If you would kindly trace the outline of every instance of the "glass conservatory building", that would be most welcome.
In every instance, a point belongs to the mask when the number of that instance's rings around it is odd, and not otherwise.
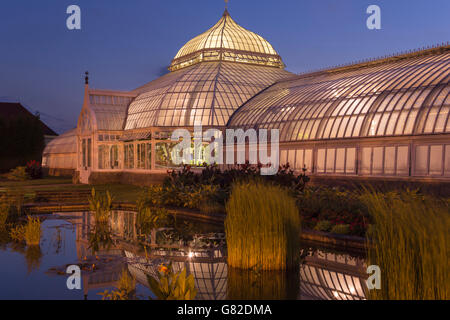
[[[298,171],[305,167],[310,175],[317,176],[323,175],[344,178],[389,178],[405,180],[450,180],[450,155],[449,84],[450,46],[444,46],[313,73],[298,75],[287,72],[281,58],[269,43],[260,36],[239,26],[226,10],[222,17],[213,27],[186,43],[172,60],[169,73],[130,92],[91,89],[86,78],[84,101],[76,130],[58,137],[44,150],[43,163],[54,172],[71,167],[83,183],[117,180],[146,182],[175,166],[170,152],[175,143],[169,140],[174,129],[183,128],[193,130],[195,124],[201,124],[204,130],[211,128],[223,130],[227,128],[256,129],[278,129],[280,134],[280,164],[288,163]]]

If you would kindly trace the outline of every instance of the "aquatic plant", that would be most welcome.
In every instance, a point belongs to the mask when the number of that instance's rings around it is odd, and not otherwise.
[[[94,214],[94,218],[96,223],[105,223],[109,221],[110,214],[112,209],[112,204],[113,198],[108,190],[105,194],[97,193],[95,189],[96,188],[92,188],[91,195],[89,198],[89,203],[90,209]]]
[[[368,265],[379,265],[381,272],[381,290],[370,290],[369,295],[371,299],[395,300],[400,299],[431,299],[448,300],[450,296],[450,275],[448,271],[449,261],[449,248],[450,212],[448,202],[423,196],[413,192],[399,194],[393,193],[385,194],[372,191],[364,193],[365,201],[374,220],[374,226],[370,231],[370,239],[374,245],[368,250]]]
[[[40,244],[41,232],[41,223],[39,218],[35,218],[28,215],[26,224],[19,224],[11,228],[10,232],[10,236],[13,241],[18,242],[25,242],[29,246],[37,246]]]
[[[94,253],[99,251],[100,249],[104,249],[109,250],[114,242],[111,229],[107,222],[97,222],[94,227],[90,232],[88,236],[89,247]]]
[[[13,226],[10,230],[10,236],[12,240],[19,243],[24,241],[25,240],[24,236],[25,234],[24,225],[15,225],[17,226]]]
[[[27,217],[27,222],[24,229],[24,235],[25,241],[28,246],[35,246],[39,245],[41,236],[41,223],[38,217],[35,218],[30,216]]]
[[[197,290],[195,287],[195,281],[193,275],[191,274],[187,276],[186,268],[179,272],[175,273],[171,264],[167,265],[169,266],[161,265],[158,269],[157,279],[147,274],[147,280],[150,288],[155,295],[160,300],[193,300],[197,294]]]
[[[162,208],[152,207],[141,207],[138,212],[136,218],[136,226],[140,233],[146,235],[150,234],[152,229],[162,227],[168,225],[172,221],[171,217],[166,209]]]
[[[225,222],[225,228],[228,252],[228,263],[230,267],[250,269],[259,264],[263,270],[283,270],[297,267],[300,230],[300,217],[294,198],[290,196],[287,190],[276,185],[272,185],[264,182],[251,181],[236,183],[233,188],[230,198],[226,206],[227,216]]]
[[[119,279],[117,283],[117,287],[110,291],[106,290],[97,294],[102,296],[102,300],[131,300],[135,298],[136,282],[135,278],[131,276],[126,268],[124,268]]]

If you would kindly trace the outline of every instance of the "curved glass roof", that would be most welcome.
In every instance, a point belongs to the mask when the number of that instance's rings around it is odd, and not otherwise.
[[[240,26],[232,19],[226,9],[223,16],[213,27],[189,41],[181,48],[173,60],[169,70],[173,71],[204,61],[229,61],[285,68],[281,58],[273,48],[270,43],[260,36]]]
[[[153,127],[192,126],[199,124],[206,126],[224,126],[233,112],[249,99],[278,80],[293,75],[283,69],[227,62],[204,62],[165,75],[135,90],[134,93],[138,95],[129,107],[125,126],[125,130]]]
[[[98,130],[122,130],[124,125],[125,120],[127,115],[127,108],[130,103],[132,99],[131,97],[108,94],[90,93],[89,98],[89,102],[90,110],[95,114],[96,128]]]
[[[51,140],[46,146],[43,152],[43,156],[50,154],[60,154],[77,153],[77,143],[76,145],[77,138],[76,133],[77,135],[77,129],[72,129]]]
[[[404,59],[393,59],[362,67],[355,66],[299,76],[277,83],[249,101],[238,110],[229,121],[229,127],[280,129],[280,141],[295,141],[380,136],[394,136],[450,132],[449,110],[450,106],[449,87],[449,78],[450,54],[445,46],[433,54],[416,54]]]

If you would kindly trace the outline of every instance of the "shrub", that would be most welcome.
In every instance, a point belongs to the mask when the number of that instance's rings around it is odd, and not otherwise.
[[[297,198],[297,202],[304,226],[308,228],[314,228],[318,221],[327,220],[333,224],[350,224],[350,233],[355,235],[364,236],[367,224],[370,223],[370,217],[367,206],[361,198],[360,194],[354,192],[346,191],[336,188],[315,187],[305,188],[304,192],[299,194]]]
[[[26,168],[26,172],[29,178],[32,179],[38,179],[42,178],[42,167],[39,161],[32,160],[28,162],[27,163]]]
[[[350,225],[346,224],[337,224],[339,225],[335,225],[332,227],[330,232],[334,234],[348,235],[350,232]]]
[[[7,176],[8,180],[19,181],[24,181],[29,179],[29,177],[26,171],[26,167],[20,166],[11,170]]]
[[[260,265],[262,270],[279,270],[297,267],[300,230],[300,217],[294,200],[284,188],[262,182],[253,181],[248,183],[241,182],[234,185],[230,198],[226,205],[227,216],[225,222],[225,228],[228,251],[228,263],[230,267],[249,269]]]
[[[314,228],[314,230],[326,232],[330,231],[333,226],[331,222],[327,220],[321,220],[323,221],[319,221]]]
[[[384,195],[376,192],[368,192],[363,196],[374,219],[374,227],[371,231],[371,238],[373,245],[368,252],[368,265],[378,265],[381,270],[381,290],[371,290],[368,296],[372,299],[395,300],[399,299],[404,300],[420,299],[445,300],[450,299],[450,274],[448,270],[448,251],[450,223],[449,204],[443,201],[422,196],[416,193],[388,194]]]

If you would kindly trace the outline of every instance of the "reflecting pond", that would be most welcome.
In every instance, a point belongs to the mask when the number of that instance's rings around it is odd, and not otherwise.
[[[136,213],[128,211],[113,211],[107,228],[96,226],[92,215],[88,212],[68,213],[58,213],[42,216],[42,235],[39,247],[29,247],[11,242],[6,229],[0,230],[0,299],[101,299],[101,292],[115,288],[124,270],[136,280],[135,298],[140,299],[155,298],[147,283],[147,275],[156,277],[159,265],[171,263],[175,272],[185,269],[193,275],[198,292],[195,299],[331,299],[344,300],[365,299],[364,257],[360,254],[344,252],[307,243],[302,243],[301,264],[296,272],[271,272],[256,270],[245,271],[227,268],[225,236],[221,227],[177,218],[173,228],[153,229],[148,237],[140,235],[136,229]],[[67,266],[76,264],[81,267],[82,290],[69,290],[66,283],[69,276],[66,272]]]

